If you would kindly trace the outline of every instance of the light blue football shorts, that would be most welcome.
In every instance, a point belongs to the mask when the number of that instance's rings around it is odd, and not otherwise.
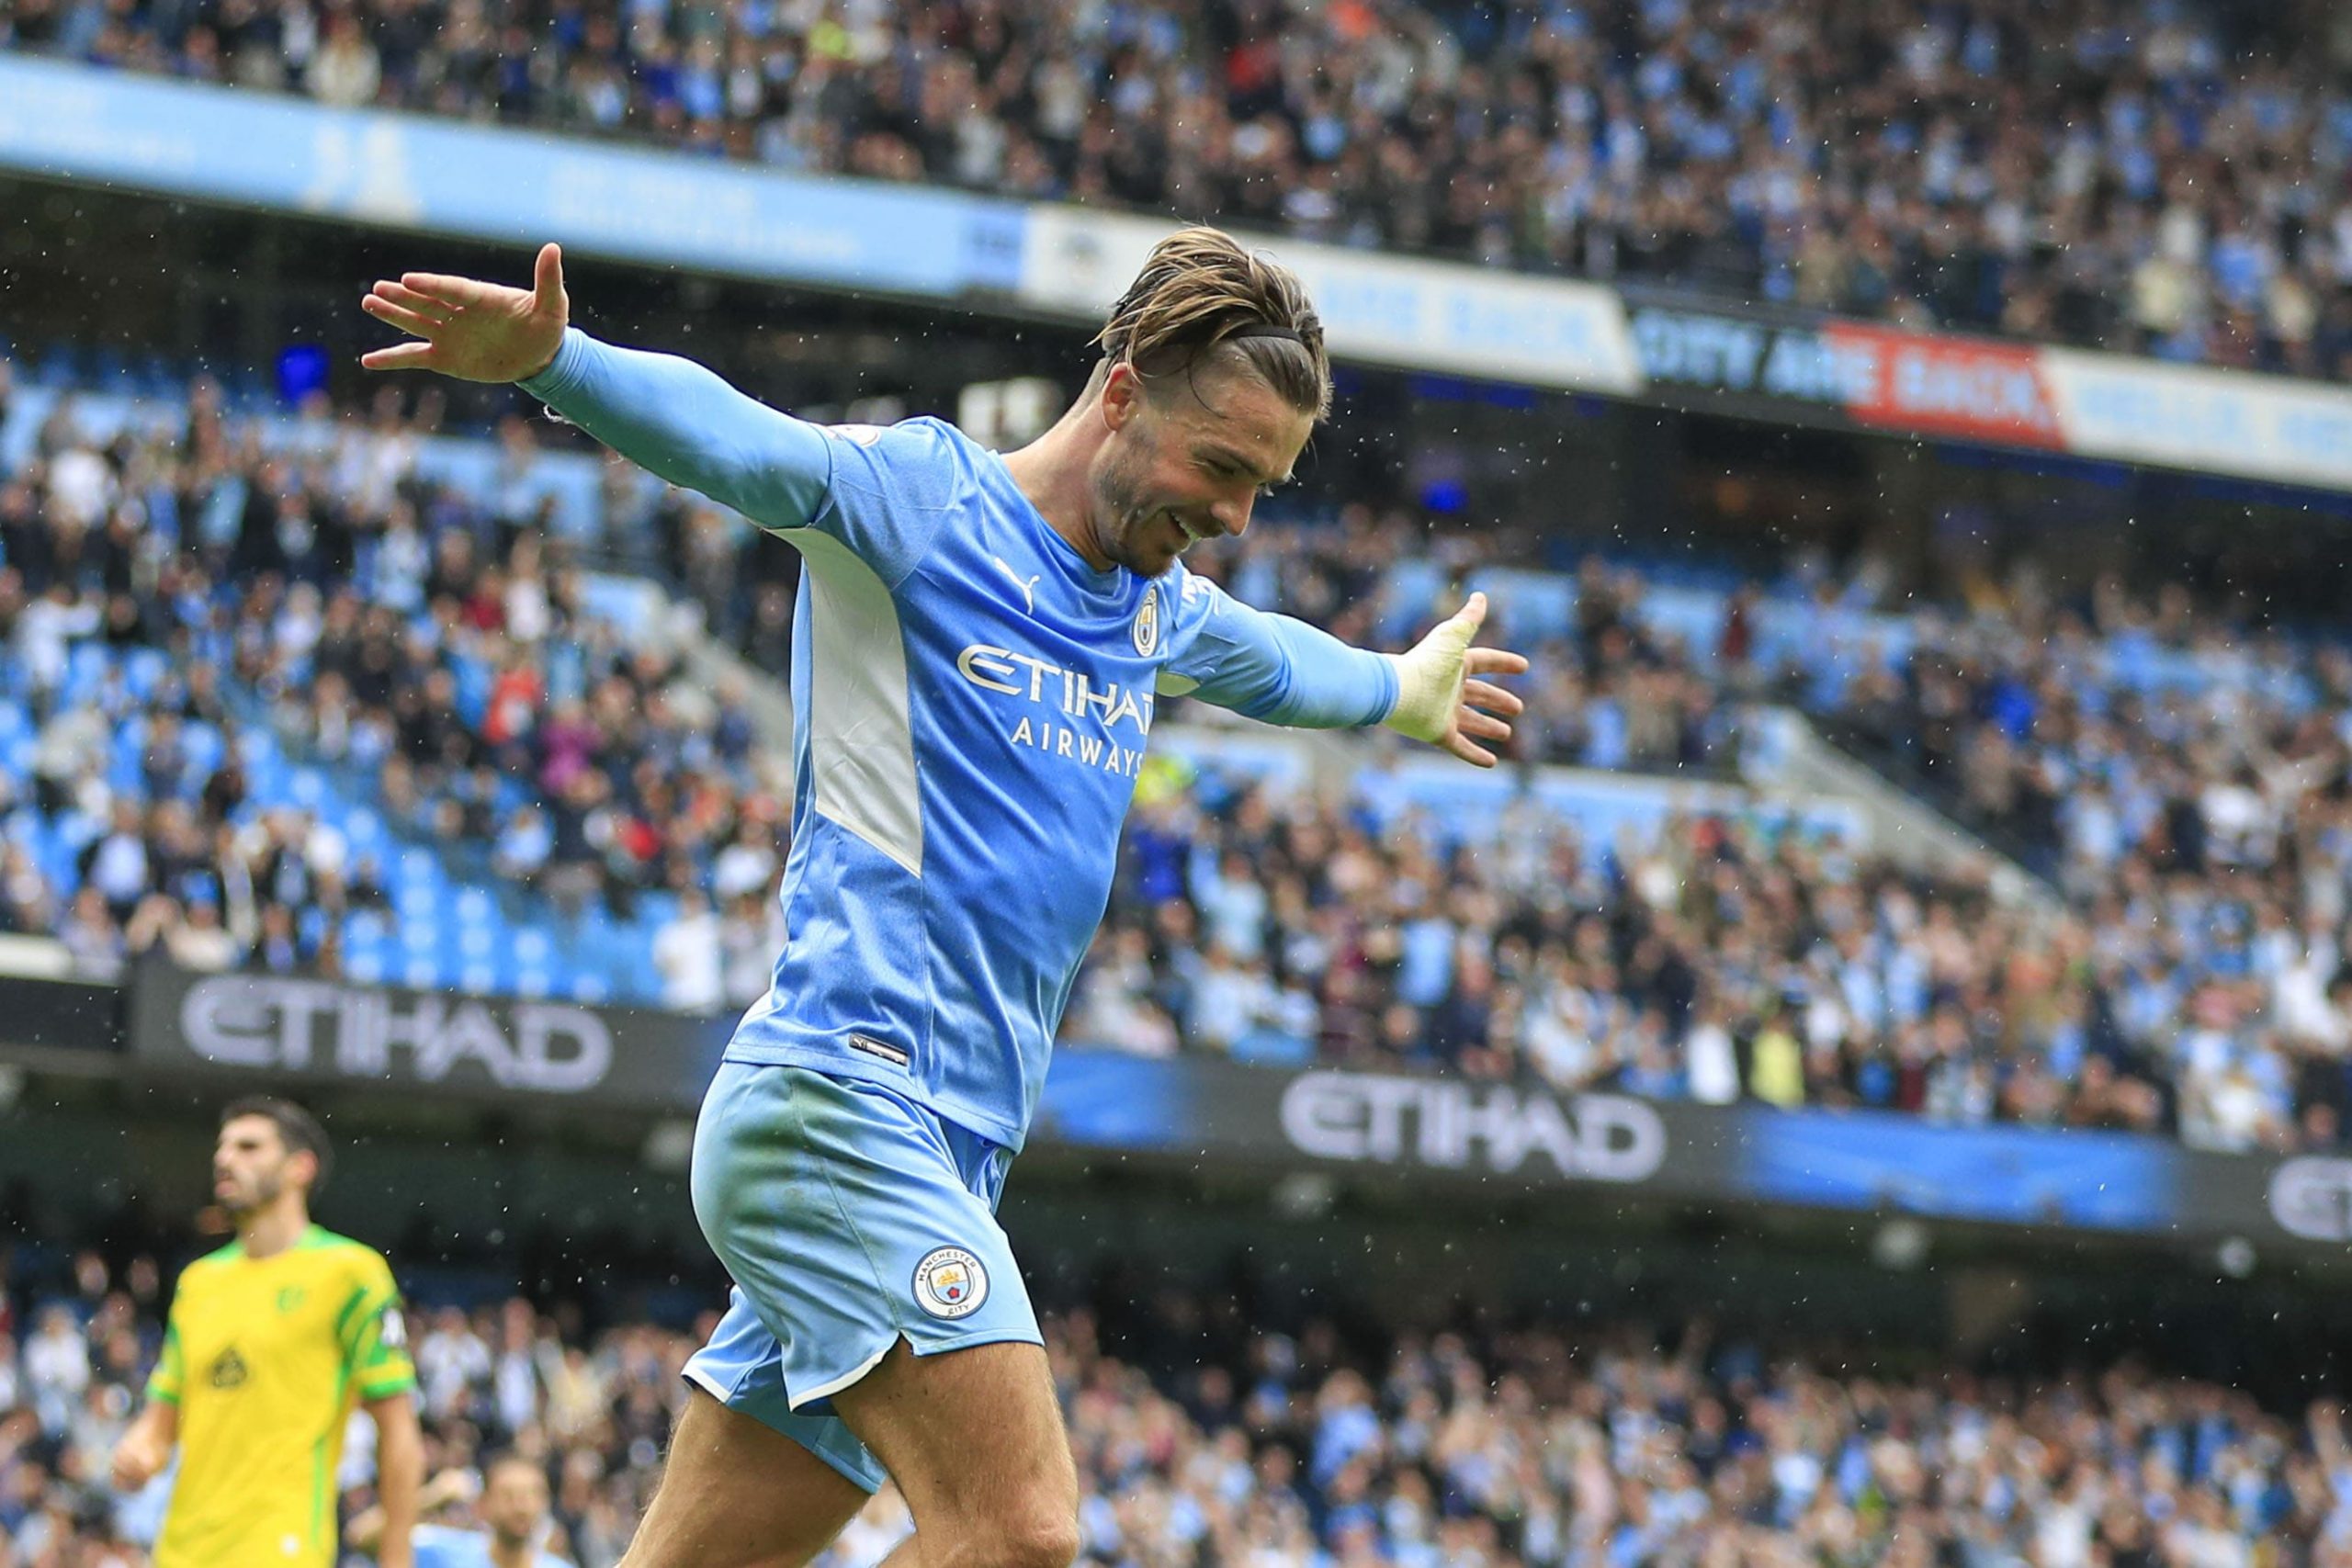
[[[716,1398],[796,1440],[869,1493],[886,1480],[881,1464],[831,1409],[830,1395],[859,1381],[902,1337],[920,1356],[1010,1340],[1043,1344],[1034,1311],[995,1212],[1011,1162],[1011,1151],[942,1119],[887,1088],[797,1066],[722,1062],[701,1107],[691,1167],[692,1201],[704,1233],[735,1282],[729,1309],[707,1344],[689,1359],[684,1375]]]

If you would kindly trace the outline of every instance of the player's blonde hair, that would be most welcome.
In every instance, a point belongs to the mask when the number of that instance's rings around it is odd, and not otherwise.
[[[1199,226],[1182,229],[1158,243],[1097,335],[1106,367],[1125,360],[1148,381],[1181,372],[1189,378],[1214,355],[1237,357],[1293,407],[1320,418],[1329,411],[1331,386],[1322,325],[1295,274],[1269,258],[1247,250],[1232,237],[1215,228]]]

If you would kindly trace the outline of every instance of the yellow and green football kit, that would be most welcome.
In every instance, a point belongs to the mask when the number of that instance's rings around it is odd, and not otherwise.
[[[292,1247],[265,1258],[251,1258],[238,1242],[197,1260],[183,1272],[172,1303],[162,1356],[148,1383],[148,1396],[177,1406],[180,1468],[153,1559],[157,1568],[328,1568],[336,1557],[335,1478],[349,1415],[358,1402],[402,1393],[414,1387],[393,1276],[381,1254],[313,1224]]]

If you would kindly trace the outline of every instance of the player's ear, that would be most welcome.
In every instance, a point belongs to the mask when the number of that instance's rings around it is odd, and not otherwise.
[[[288,1176],[307,1192],[315,1193],[322,1168],[316,1154],[307,1149],[297,1149],[288,1156]]]
[[[1111,365],[1101,393],[1102,416],[1107,427],[1115,433],[1130,423],[1141,410],[1146,395],[1143,379],[1131,362],[1121,360]]]

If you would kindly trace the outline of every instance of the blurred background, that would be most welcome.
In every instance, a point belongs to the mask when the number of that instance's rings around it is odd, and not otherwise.
[[[683,1177],[700,1088],[780,947],[797,557],[740,519],[606,456],[510,389],[361,374],[368,284],[413,267],[523,282],[537,243],[562,242],[576,321],[608,340],[683,353],[812,420],[943,415],[1005,448],[1036,434],[1083,382],[1100,314],[1176,218],[1229,223],[1306,277],[1338,358],[1339,412],[1246,538],[1195,556],[1238,596],[1392,650],[1484,589],[1495,639],[1535,656],[1508,765],[1480,775],[1380,735],[1280,734],[1189,703],[1163,705],[1113,897],[1004,1215],[1045,1314],[1083,1483],[1091,1564],[2325,1565],[2352,1563],[2352,1437],[2344,1425],[2352,1111],[2352,11],[2301,0],[0,0],[0,1544],[4,1568],[144,1564],[169,1483],[121,1499],[104,1482],[198,1230],[216,1107],[257,1087],[302,1098],[340,1145],[321,1221],[388,1251],[408,1297],[434,1469],[517,1448],[550,1477],[552,1550],[588,1568],[617,1560],[725,1281],[695,1231]],[[826,1561],[873,1563],[909,1527],[887,1493]],[[373,1495],[365,1421],[344,1467],[349,1511]]]

